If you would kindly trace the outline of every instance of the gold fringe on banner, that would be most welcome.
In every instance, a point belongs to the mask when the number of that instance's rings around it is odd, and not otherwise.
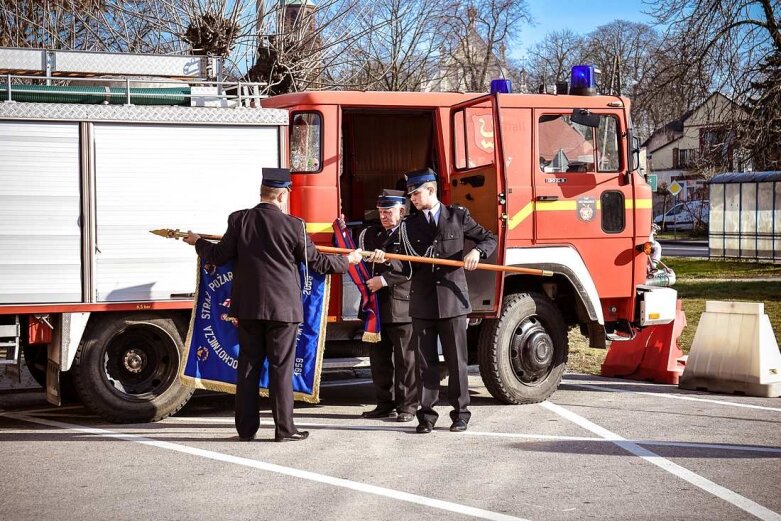
[[[362,336],[362,341],[364,342],[373,343],[377,343],[381,341],[381,333],[376,333],[365,331]]]

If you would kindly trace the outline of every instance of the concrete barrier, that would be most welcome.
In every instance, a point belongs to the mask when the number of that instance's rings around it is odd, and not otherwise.
[[[679,382],[679,388],[765,397],[781,397],[781,354],[768,317],[764,312],[764,303],[707,301],[705,311],[701,316],[685,367]]]

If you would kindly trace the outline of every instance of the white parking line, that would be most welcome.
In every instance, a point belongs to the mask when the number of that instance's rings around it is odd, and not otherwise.
[[[667,393],[660,393],[641,391],[636,391],[599,385],[565,382],[568,385],[575,387],[580,387],[588,389],[622,393],[627,393],[689,401],[703,402],[735,407],[777,412],[781,412],[781,408],[768,407],[727,401],[709,399],[683,395]]]
[[[496,521],[527,521],[521,518],[446,501],[439,500],[383,487],[358,482],[256,460],[234,456],[175,443],[157,440],[133,434],[89,427],[27,416],[8,412],[6,416],[19,420],[59,428],[66,431],[93,435],[102,437],[122,440],[237,465],[339,487],[424,506],[457,513],[481,519]]]
[[[639,445],[683,448],[694,449],[710,449],[730,451],[769,453],[770,454],[781,454],[781,447],[740,445],[713,443],[683,442],[652,440],[627,440]],[[571,436],[519,433],[493,432],[469,430],[458,434],[465,436],[477,436],[518,439],[556,441],[601,442],[610,442],[604,438],[589,436]],[[402,426],[392,423],[385,425],[346,425],[335,423],[316,423],[297,420],[296,425],[300,427],[313,428],[366,431],[387,431],[412,432],[415,428],[411,426]],[[192,422],[234,425],[234,419],[228,418],[174,417],[170,417],[164,422],[179,422],[188,423]],[[273,426],[273,421],[267,420],[261,420],[261,425]]]
[[[542,402],[541,406],[593,433],[611,442],[625,450],[645,460],[707,492],[765,521],[781,521],[781,515],[731,490],[721,486],[651,451],[608,430],[565,408],[550,402]]]

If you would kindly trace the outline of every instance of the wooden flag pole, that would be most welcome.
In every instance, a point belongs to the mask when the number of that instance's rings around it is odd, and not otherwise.
[[[464,267],[464,262],[454,260],[437,258],[413,256],[398,254],[386,253],[386,259],[459,267]],[[548,277],[553,275],[552,271],[530,268],[478,263],[477,268],[482,270],[500,272],[508,272]],[[149,232],[162,237],[177,239],[185,237],[188,234],[177,229],[156,229]],[[353,250],[328,246],[316,245],[316,248],[323,253],[338,254],[348,254]],[[198,234],[201,238],[209,240],[220,240],[223,236],[204,234]],[[367,257],[373,253],[370,251],[363,251],[362,254]]]
[[[455,260],[426,257],[412,256],[400,254],[386,253],[385,258],[387,259],[441,265],[460,267],[464,267],[464,262]],[[477,269],[489,271],[505,272],[509,272],[541,276],[553,276],[553,272],[546,270],[489,264],[478,263]],[[334,247],[316,245],[316,248],[323,253],[342,254],[349,254],[352,250]],[[371,255],[374,252],[368,251],[364,251],[361,253],[365,256]]]

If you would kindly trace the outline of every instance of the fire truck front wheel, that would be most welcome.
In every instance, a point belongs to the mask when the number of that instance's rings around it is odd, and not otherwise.
[[[186,325],[180,317],[155,314],[123,314],[102,318],[89,325],[76,355],[73,370],[76,389],[84,404],[94,412],[110,421],[118,423],[136,423],[160,420],[178,411],[189,399],[194,391],[183,385],[178,378],[179,366],[183,351]]]
[[[498,320],[484,321],[478,346],[479,367],[483,381],[492,396],[506,404],[525,404],[545,401],[557,388],[563,375],[568,354],[568,346],[566,325],[558,309],[546,296],[535,293],[519,293],[506,296],[501,315]]]

